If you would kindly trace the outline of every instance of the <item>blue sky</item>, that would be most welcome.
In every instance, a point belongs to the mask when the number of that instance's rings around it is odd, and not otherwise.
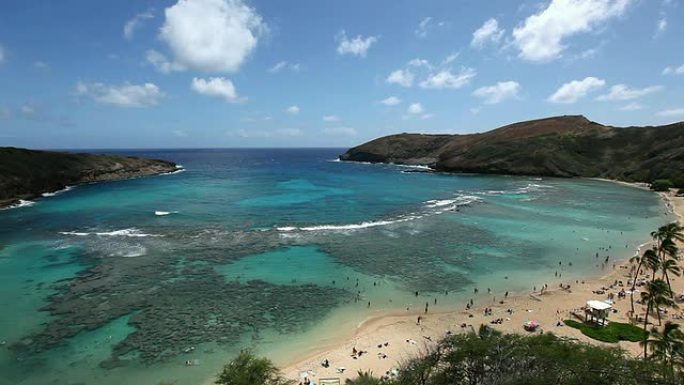
[[[0,5],[0,145],[47,148],[269,147],[351,146],[379,136],[400,132],[467,133],[486,130],[517,121],[562,114],[582,114],[603,124],[622,125],[661,124],[684,120],[684,3],[680,0],[557,0],[363,1],[171,0],[167,1],[5,0]]]

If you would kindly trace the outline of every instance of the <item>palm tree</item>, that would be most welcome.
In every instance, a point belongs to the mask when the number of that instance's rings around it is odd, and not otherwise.
[[[653,239],[660,243],[666,239],[675,240],[682,242],[684,242],[684,226],[683,226],[676,222],[672,222],[672,223],[662,226],[657,230],[652,232],[651,235]]]
[[[637,266],[633,280],[632,285],[630,296],[631,306],[631,313],[634,317],[635,312],[634,305],[634,292],[636,287],[636,283],[641,269],[645,259],[637,253],[636,255],[632,257],[629,261],[631,263],[637,263]]]
[[[641,302],[646,304],[646,312],[644,320],[644,332],[648,333],[648,321],[650,313],[655,309],[656,310],[661,306],[669,306],[673,307],[676,306],[672,297],[672,292],[668,287],[665,281],[658,279],[646,283],[646,290],[641,292]],[[644,357],[647,358],[647,344],[644,344]],[[661,319],[660,312],[656,311],[659,321],[659,325],[662,324]]]
[[[672,290],[670,281],[669,274],[672,274],[679,277],[681,273],[681,269],[678,265],[677,261],[672,259],[668,259],[661,263],[660,267],[663,273],[662,278],[664,278],[666,281],[669,289]]]
[[[220,385],[291,385],[295,382],[284,379],[277,368],[269,359],[257,357],[248,351],[242,351],[235,359],[225,366],[219,374],[215,384]]]
[[[372,372],[365,372],[358,370],[356,379],[346,379],[345,385],[381,385],[382,381],[379,379],[374,377]]]
[[[640,343],[649,347],[652,353],[651,359],[661,361],[669,371],[668,375],[674,378],[674,373],[675,365],[681,365],[681,362],[677,362],[679,353],[684,352],[684,334],[680,328],[680,325],[667,321],[660,332],[657,328],[653,327],[647,339]]]
[[[644,263],[652,272],[652,280],[655,280],[655,276],[657,271],[660,267],[661,261],[655,248],[653,248],[645,251],[643,258],[644,258]]]

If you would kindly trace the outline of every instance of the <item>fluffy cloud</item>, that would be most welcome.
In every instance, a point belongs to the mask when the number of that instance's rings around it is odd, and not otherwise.
[[[5,60],[5,53],[4,49],[2,45],[0,45],[0,64],[2,64]]]
[[[285,110],[286,112],[287,113],[291,115],[295,115],[299,114],[300,110],[300,108],[296,105],[294,105],[289,107]]]
[[[663,117],[667,117],[684,116],[684,108],[678,108],[676,109],[672,109],[660,111],[656,114],[659,116]]]
[[[412,105],[411,103],[407,109],[407,113],[414,115],[422,114],[424,111],[424,109],[421,103],[413,103]]]
[[[347,36],[346,33],[343,29],[337,34],[336,39],[339,43],[337,49],[338,54],[343,55],[348,54],[361,57],[366,57],[368,51],[372,45],[378,41],[378,37],[374,36],[365,37],[358,35],[350,40]]]
[[[259,37],[267,28],[260,15],[241,0],[180,0],[175,4],[165,10],[165,21],[161,29],[160,38],[167,43],[174,54],[177,68],[186,68],[210,72],[236,72],[257,45]]]
[[[401,99],[398,98],[394,96],[390,96],[380,101],[380,103],[386,106],[393,106],[397,105],[401,103]]]
[[[548,61],[558,58],[567,46],[564,44],[563,40],[574,35],[593,31],[611,19],[622,15],[633,0],[552,0],[546,8],[526,19],[523,24],[513,30],[514,45],[520,50],[519,55],[522,59],[539,62]]]
[[[389,74],[386,80],[387,83],[399,85],[403,87],[412,87],[415,77],[413,73],[408,70],[403,70],[399,69],[401,70],[396,70]]]
[[[472,78],[476,76],[477,72],[471,68],[462,67],[459,72],[455,74],[448,69],[445,69],[429,75],[424,81],[420,82],[420,87],[430,89],[446,89],[444,88],[456,89],[460,88],[468,84]]]
[[[335,115],[327,115],[322,117],[322,120],[326,122],[335,122],[340,121],[340,117]]]
[[[569,104],[577,102],[580,99],[584,97],[591,92],[602,88],[605,84],[604,80],[593,77],[587,77],[582,80],[576,80],[563,84],[554,94],[549,97],[548,101],[555,103]]]
[[[501,39],[506,30],[504,30],[499,28],[497,20],[493,18],[489,18],[480,28],[473,32],[473,36],[471,42],[471,46],[477,48],[482,48],[486,44],[490,42],[494,43],[498,43]]]
[[[496,104],[508,99],[517,99],[520,88],[520,84],[514,81],[506,81],[504,82],[499,82],[495,85],[479,88],[473,92],[473,95],[484,100],[484,104]]]
[[[612,86],[608,94],[602,95],[597,98],[597,100],[606,101],[619,101],[630,100],[642,97],[649,94],[662,90],[663,86],[652,86],[641,89],[631,89],[624,84],[618,84],[613,86]]]
[[[331,127],[327,128],[325,128],[321,131],[326,135],[335,136],[353,136],[357,135],[357,131],[354,128],[350,127]]]
[[[153,18],[154,16],[150,10],[146,12],[137,14],[131,19],[126,22],[123,28],[123,35],[127,40],[131,40],[134,36],[136,30],[144,21],[144,20]]]
[[[682,65],[678,67],[670,66],[666,67],[662,72],[663,75],[680,75],[684,74],[684,64],[682,64]]]
[[[186,70],[184,66],[176,62],[169,61],[165,56],[157,51],[153,50],[148,50],[146,53],[146,60],[151,64],[159,71],[166,74],[173,72],[181,71]]]
[[[269,71],[267,72],[273,73],[277,73],[285,69],[288,69],[294,72],[296,72],[300,70],[300,65],[296,63],[289,63],[286,61],[280,61],[267,70]]]
[[[99,103],[112,105],[120,107],[144,107],[157,105],[160,99],[164,97],[164,93],[154,83],[146,83],[138,85],[126,83],[120,86],[108,85],[101,83],[86,83],[80,82],[76,84],[75,93],[78,96],[86,96],[90,97]]]
[[[230,103],[234,103],[246,100],[238,96],[235,87],[231,80],[220,77],[214,77],[206,79],[196,77],[192,79],[191,88],[197,93],[208,96],[221,98]]]

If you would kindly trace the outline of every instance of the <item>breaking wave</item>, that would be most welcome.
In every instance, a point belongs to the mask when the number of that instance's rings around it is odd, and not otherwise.
[[[132,237],[136,238],[149,237],[163,237],[163,235],[156,234],[152,234],[144,233],[137,229],[133,228],[129,228],[127,229],[117,230],[106,232],[87,232],[69,231],[59,232],[63,235],[76,236],[88,236],[111,237]]]
[[[50,197],[58,195],[71,190],[75,187],[73,186],[67,186],[63,189],[51,192],[46,192],[42,194],[41,193],[42,197]]]
[[[393,218],[374,221],[365,221],[360,223],[336,225],[323,225],[296,227],[294,226],[280,226],[275,228],[278,232],[312,231],[350,231],[385,226],[407,222],[433,215],[438,215],[448,211],[452,211],[462,206],[466,206],[476,202],[482,202],[481,198],[475,196],[463,195],[453,199],[437,200],[432,200],[424,202],[423,210],[419,212],[406,214]]]

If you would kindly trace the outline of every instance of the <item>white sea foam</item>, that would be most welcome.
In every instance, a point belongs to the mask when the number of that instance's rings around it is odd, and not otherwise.
[[[67,186],[63,189],[52,192],[46,192],[42,194],[40,194],[44,197],[50,197],[55,196],[68,191],[72,190],[75,187],[73,186]]]
[[[152,234],[144,233],[137,229],[133,228],[124,229],[111,231],[107,232],[83,232],[71,231],[59,232],[63,235],[80,236],[89,236],[93,235],[103,237],[132,237],[136,238],[149,237],[161,237],[164,235]]]
[[[171,175],[180,173],[186,171],[186,170],[183,165],[179,164],[176,165],[176,170],[174,171],[158,174],[161,175]]]
[[[366,221],[359,223],[335,225],[322,225],[298,227],[290,226],[282,226],[274,228],[279,232],[310,231],[352,231],[390,225],[407,222],[433,215],[437,215],[457,209],[458,207],[467,205],[481,201],[480,197],[465,195],[459,196],[453,199],[443,200],[434,200],[426,201],[422,211],[409,213],[393,218],[374,221]]]
[[[153,213],[157,216],[166,216],[172,214],[176,214],[179,212],[177,211],[160,211],[158,210]]]
[[[34,205],[35,203],[34,201],[24,200],[19,200],[17,203],[10,205],[2,209],[3,210],[16,208],[27,207]]]

